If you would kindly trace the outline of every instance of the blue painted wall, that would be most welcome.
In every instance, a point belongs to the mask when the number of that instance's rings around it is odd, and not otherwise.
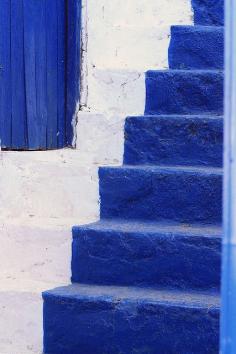
[[[235,50],[236,22],[236,0],[226,0],[225,17],[226,21],[225,42],[225,107],[224,134],[224,222],[223,254],[222,273],[222,290],[221,335],[221,342],[220,353],[225,354],[232,354],[236,353],[236,267],[236,242],[235,217],[235,213],[236,201],[235,197],[236,177],[236,167],[235,163],[236,159],[236,143],[235,139],[236,131],[236,112],[235,108],[236,96],[236,54]]]
[[[2,148],[13,149],[53,149],[71,145],[73,137],[72,121],[75,109],[75,102],[79,97],[79,89],[78,85],[79,77],[80,39],[79,35],[80,23],[80,12],[81,8],[79,0],[56,0],[52,1],[40,0],[0,0],[0,132]]]

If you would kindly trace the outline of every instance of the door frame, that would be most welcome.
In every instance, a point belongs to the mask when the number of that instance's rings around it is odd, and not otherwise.
[[[82,4],[82,0],[66,0],[66,44],[67,60],[66,67],[66,146],[75,147],[75,138],[76,120],[77,112],[79,108],[80,92],[81,64],[81,22]]]

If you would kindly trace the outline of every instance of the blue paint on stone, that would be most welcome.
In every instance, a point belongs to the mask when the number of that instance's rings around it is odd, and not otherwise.
[[[145,117],[128,117],[125,124],[124,166],[120,167],[108,167],[99,169],[101,206],[101,220],[95,224],[73,227],[72,264],[72,281],[86,284],[75,284],[44,293],[44,354],[188,354],[217,354],[219,350],[219,289],[220,285],[222,194],[223,76],[223,28],[223,4],[223,0],[192,0],[195,22],[199,26],[173,26],[169,53],[170,71],[147,71],[146,78],[147,95]]]
[[[198,71],[188,70],[171,70],[167,71],[148,71],[146,74],[146,103],[145,114],[214,114],[223,115],[223,72],[210,70],[209,71],[203,70]]]
[[[194,26],[173,26],[171,29],[171,40],[169,48],[169,65],[170,69],[223,69],[224,65],[224,27]]]
[[[157,116],[136,117],[130,117],[126,119],[125,126],[125,138],[124,163],[132,165],[150,164],[171,165],[175,164],[180,165],[206,165],[218,167],[222,167],[223,121],[222,117],[214,116],[179,115],[165,116],[161,115]]]
[[[104,285],[125,285],[174,288],[191,289],[220,289],[221,242],[221,228],[214,226],[191,225],[167,223],[150,223],[137,221],[109,220],[102,220],[96,223],[73,228],[72,265],[72,281],[77,282]]]
[[[101,207],[100,205],[101,218],[117,218],[147,220],[154,220],[154,221],[166,219],[187,223],[201,222],[209,224],[221,222],[222,210],[221,202],[222,200],[222,173],[221,169],[215,168],[206,168],[171,166],[156,167],[154,166],[124,166],[122,167],[104,167],[99,169]]]
[[[194,23],[197,25],[221,26],[225,25],[224,24],[224,0],[192,0],[192,6],[194,13]]]
[[[218,353],[219,316],[219,296],[213,292],[207,293],[197,293],[172,290],[158,290],[127,287],[112,287],[81,285],[75,285],[60,288],[44,293],[44,353],[49,354],[128,354],[135,353],[150,354],[165,353],[171,354],[184,353],[193,354]]]

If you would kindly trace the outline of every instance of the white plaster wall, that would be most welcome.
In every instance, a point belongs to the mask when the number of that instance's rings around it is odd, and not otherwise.
[[[71,226],[96,220],[99,216],[98,166],[102,164],[121,164],[123,154],[123,129],[124,119],[127,115],[143,113],[145,100],[144,72],[148,69],[160,69],[167,68],[167,63],[170,27],[171,24],[192,23],[192,14],[189,0],[83,0],[83,68],[82,107],[78,115],[77,134],[77,149],[45,152],[0,152],[0,258],[1,262],[0,275],[0,354],[25,354],[42,352],[42,310],[41,291],[70,281],[71,239]]]
[[[97,179],[97,168],[88,157],[84,158],[78,151],[65,149],[61,151],[39,152],[0,152],[0,159],[0,258],[1,262],[0,273],[0,354],[25,354],[42,352],[42,308],[41,291],[63,284],[68,284],[70,280],[71,242],[71,226],[75,224],[86,223],[98,218],[99,213]]]

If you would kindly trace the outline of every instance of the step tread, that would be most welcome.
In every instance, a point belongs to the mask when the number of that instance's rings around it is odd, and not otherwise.
[[[198,224],[187,224],[165,220],[150,222],[141,220],[103,219],[91,225],[74,226],[73,231],[72,260],[72,281],[79,283],[132,286],[162,287],[180,289],[219,289],[221,242],[222,229],[220,225]]]
[[[188,75],[190,76],[193,74],[205,75],[206,74],[219,74],[223,76],[224,72],[224,70],[218,69],[190,69],[192,70],[184,69],[164,69],[162,70],[149,70],[146,72],[146,76],[149,77],[156,74],[160,73],[184,75]]]
[[[168,51],[169,57],[169,69],[190,70],[222,70],[224,66],[224,28],[211,26],[210,27],[200,26],[171,26],[171,39]]]
[[[224,31],[224,26],[220,26],[206,25],[208,26],[200,25],[172,25],[171,28],[176,28],[180,30],[181,31],[186,29],[194,31],[220,31]]]
[[[167,70],[151,70],[146,72],[146,98],[145,115],[159,114],[202,114],[206,113],[216,115],[223,115],[223,92],[224,88],[223,84],[224,80],[224,75],[223,70],[219,69],[215,70],[183,69],[171,69]]]
[[[182,119],[190,119],[209,120],[214,120],[218,119],[223,120],[224,116],[220,115],[212,114],[168,114],[155,114],[151,115],[146,114],[148,115],[133,115],[127,116],[127,120],[133,119],[142,120],[146,119],[144,120],[167,119],[171,119],[175,120]]]
[[[127,117],[125,123],[125,131],[124,164],[133,165],[168,165],[203,166],[222,167],[223,163],[223,121],[222,116],[200,115],[202,116],[192,115],[149,115],[145,116]]]
[[[157,234],[161,233],[167,236],[175,235],[191,237],[198,237],[196,236],[204,237],[208,237],[221,238],[222,232],[222,227],[219,225],[190,224],[176,223],[171,222],[167,220],[158,222],[145,222],[137,220],[130,220],[116,219],[114,220],[104,219],[98,221],[94,223],[76,226],[73,227],[73,237],[75,238],[79,237],[77,232],[81,229],[86,230],[92,230],[102,232],[111,231],[115,231],[129,233],[144,233]]]
[[[56,288],[52,290],[46,291],[43,294],[43,298],[45,298],[57,301],[69,301],[74,302],[78,301],[91,302],[95,301],[105,303],[112,303],[117,302],[117,306],[122,301],[149,302],[153,304],[167,306],[175,306],[187,308],[214,308],[218,310],[220,306],[220,297],[218,292],[210,291],[203,291],[199,292],[195,291],[190,291],[144,288],[138,287],[116,286],[93,285],[81,284],[72,284],[72,285]]]
[[[174,165],[123,165],[121,166],[108,166],[100,167],[100,170],[113,170],[117,169],[122,170],[140,170],[149,172],[154,173],[181,173],[192,174],[213,175],[222,176],[223,174],[223,169],[219,167],[200,166],[196,166]]]
[[[216,26],[225,24],[224,23],[224,0],[211,1],[207,0],[192,0],[191,2],[194,15],[194,24],[209,25],[216,25]]]
[[[216,167],[195,166],[165,165],[122,165],[124,166],[100,167],[99,172],[100,206],[101,218],[110,219],[110,218],[137,219],[158,221],[168,219],[186,223],[198,223],[217,224],[221,222],[222,214],[221,200],[222,198],[222,181],[223,169]]]

